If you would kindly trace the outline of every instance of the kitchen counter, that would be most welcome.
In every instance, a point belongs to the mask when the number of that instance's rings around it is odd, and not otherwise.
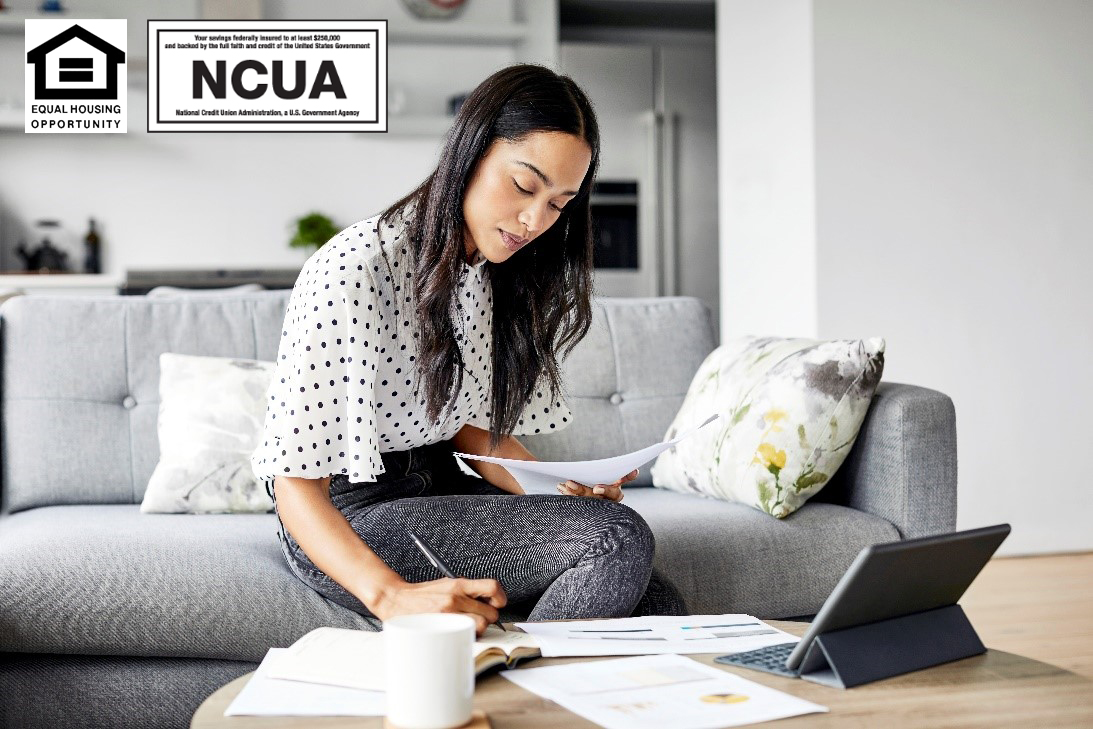
[[[39,273],[0,272],[0,290],[20,290],[25,293],[46,293],[115,294],[124,281],[124,274],[49,273],[45,274]]]

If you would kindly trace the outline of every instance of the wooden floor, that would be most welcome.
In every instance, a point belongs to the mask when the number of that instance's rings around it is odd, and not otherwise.
[[[1082,554],[1000,558],[992,560],[972,585],[960,603],[986,646],[990,648],[1018,654],[1058,666],[1093,679],[1093,552]]]

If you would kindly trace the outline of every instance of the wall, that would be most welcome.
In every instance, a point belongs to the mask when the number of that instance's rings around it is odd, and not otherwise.
[[[1001,0],[985,3],[968,0],[774,0],[761,4],[722,1],[718,6],[719,42],[735,43],[718,62],[737,66],[718,80],[721,109],[747,109],[748,123],[772,127],[756,131],[743,122],[723,124],[721,132],[752,131],[736,142],[722,135],[722,206],[723,319],[733,331],[805,332],[812,316],[820,338],[884,335],[888,343],[885,379],[931,386],[953,397],[958,420],[960,529],[1007,521],[1015,527],[1001,552],[1015,554],[1093,549],[1093,495],[1079,466],[1090,432],[1093,392],[1087,373],[1093,370],[1093,294],[1086,280],[1093,265],[1093,67],[1093,4],[1076,0]],[[774,271],[779,258],[795,259],[796,283],[807,290],[807,261],[813,260],[814,295],[793,298],[800,322],[756,310],[747,299],[761,293],[763,268]],[[783,168],[787,147],[815,160],[813,238],[787,235],[779,216],[807,219]],[[792,70],[776,76],[770,47],[793,35]],[[806,114],[812,98],[812,142],[784,117]],[[811,15],[811,53],[798,33],[808,11]],[[766,237],[746,233],[767,224],[774,228]],[[748,259],[758,263],[749,270],[732,270]]]
[[[956,405],[959,445],[959,526],[970,527],[1009,520],[1015,527],[1005,546],[1010,553],[1093,549],[1093,494],[1079,465],[1089,447],[1093,360],[1093,290],[1088,284],[1093,252],[1093,4],[1076,0],[913,1],[823,0],[815,5],[819,332],[825,338],[878,333],[889,339],[886,378],[929,385],[951,395]]]
[[[88,142],[77,135],[28,135],[11,144],[12,135],[1,135],[0,203],[28,222],[40,217],[58,217],[70,231],[84,231],[89,215],[101,222],[104,239],[104,273],[117,273],[127,268],[286,267],[302,264],[307,254],[287,246],[292,219],[315,209],[329,214],[337,224],[346,225],[367,217],[419,182],[435,162],[434,143],[410,138],[377,142],[373,136],[334,133],[301,135],[279,134],[248,135],[212,134],[128,135]],[[130,103],[144,105],[144,97],[130,91]]]
[[[717,4],[717,95],[718,123],[721,341],[744,335],[813,336],[817,333],[813,137],[811,3],[807,0],[731,0]]]

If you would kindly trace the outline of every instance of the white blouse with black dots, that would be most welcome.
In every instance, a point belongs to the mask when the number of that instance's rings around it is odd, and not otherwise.
[[[425,415],[423,387],[416,397],[413,371],[419,337],[412,306],[410,247],[402,231],[402,218],[379,231],[376,215],[348,227],[315,252],[304,264],[288,303],[259,446],[250,459],[256,478],[267,481],[279,475],[312,479],[346,473],[351,482],[372,481],[385,470],[379,453],[404,450],[449,439],[466,423],[488,430],[491,371],[492,297],[484,266],[493,265],[478,252],[474,264],[463,263],[459,289],[452,303],[457,338],[464,362],[462,387],[451,415],[442,422],[430,422]],[[563,396],[551,402],[549,388],[539,386],[526,405],[514,435],[528,435],[559,431],[573,419]]]

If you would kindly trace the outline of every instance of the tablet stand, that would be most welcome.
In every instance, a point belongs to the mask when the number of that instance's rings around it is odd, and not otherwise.
[[[847,688],[983,653],[985,648],[959,605],[952,605],[900,617],[823,633],[814,639],[800,665],[801,678],[837,688]]]

